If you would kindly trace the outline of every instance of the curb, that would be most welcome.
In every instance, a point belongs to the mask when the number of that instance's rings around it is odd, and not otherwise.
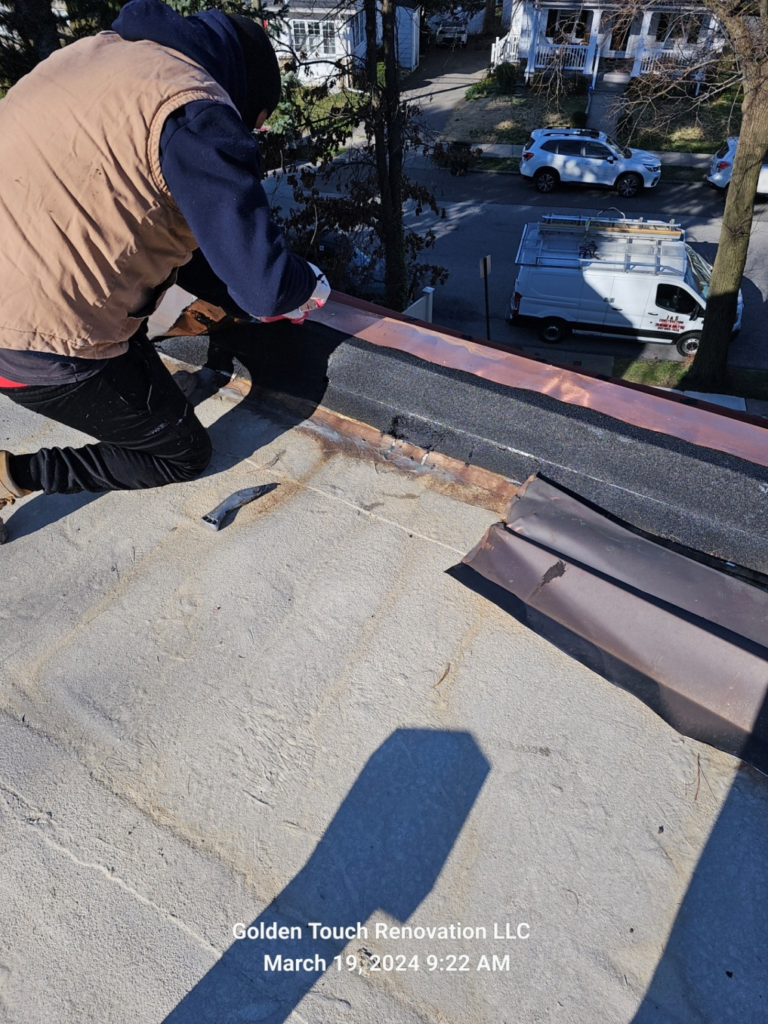
[[[658,158],[662,166],[679,166],[697,168],[705,170],[709,167],[712,160],[712,154],[701,154],[685,152],[665,151],[649,151]],[[479,141],[476,146],[483,150],[482,157],[505,158],[520,158],[524,147],[520,145],[510,145],[493,143],[485,145]]]

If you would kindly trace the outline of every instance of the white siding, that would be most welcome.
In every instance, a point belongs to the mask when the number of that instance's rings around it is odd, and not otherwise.
[[[307,83],[320,82],[339,73],[335,63],[353,55],[364,56],[365,52],[364,31],[362,41],[353,45],[353,17],[355,10],[352,6],[342,16],[338,12],[302,11],[299,7],[292,12],[281,27],[280,34],[274,41],[274,47],[281,62],[292,59],[294,53],[300,56],[301,61],[297,72],[300,80]],[[355,36],[359,35],[359,24]]]
[[[364,60],[366,51],[365,24],[362,11],[351,5],[341,13],[338,8],[332,12],[304,10],[297,6],[290,13],[274,42],[275,49],[281,61],[292,59],[292,50],[306,55],[298,71],[299,79],[308,83],[321,81],[338,73],[333,61],[354,57]],[[419,35],[421,8],[398,7],[396,25],[398,62],[404,69],[413,70],[419,64]],[[379,42],[381,38],[380,21],[378,17],[377,34]]]
[[[410,70],[416,69],[419,62],[419,33],[421,9],[415,8],[397,7],[396,11],[397,53],[398,62],[401,67]]]

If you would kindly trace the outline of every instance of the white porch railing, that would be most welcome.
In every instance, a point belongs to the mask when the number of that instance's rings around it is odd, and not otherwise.
[[[553,44],[537,44],[535,59],[535,67],[540,68],[547,68],[556,67],[565,70],[584,70],[586,66],[588,49],[587,45]]]
[[[635,49],[632,75],[655,73],[666,71],[703,68],[711,61],[715,60],[722,48],[722,40],[712,40],[705,44],[680,45],[672,49],[664,49],[658,45],[650,47],[640,42]],[[540,41],[536,46],[534,67],[538,69],[556,68],[561,70],[578,71],[588,74],[593,72],[597,51],[594,46],[577,44],[556,44]],[[515,63],[529,61],[528,43],[524,41],[522,47],[520,37],[508,35],[497,39],[492,45],[491,67],[507,62]]]
[[[519,37],[512,38],[506,36],[502,38],[497,38],[495,43],[492,44],[491,67],[495,67],[499,64],[504,63],[516,63],[519,58]]]
[[[676,47],[670,50],[664,49],[646,49],[642,54],[639,64],[639,74],[667,72],[671,70],[678,70],[703,68],[710,62],[716,59],[722,47],[710,45],[706,46],[694,45]]]

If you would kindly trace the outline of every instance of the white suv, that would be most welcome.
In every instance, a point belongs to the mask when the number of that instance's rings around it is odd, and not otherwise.
[[[721,149],[713,156],[708,174],[705,179],[708,184],[726,193],[730,183],[738,137],[729,137]],[[756,191],[758,195],[768,195],[768,153],[766,153],[760,172]]]
[[[522,176],[533,180],[538,191],[542,193],[551,193],[561,182],[574,182],[615,188],[622,198],[630,198],[639,194],[644,187],[656,187],[660,177],[660,162],[652,152],[621,147],[611,137],[602,132],[586,129],[555,128],[534,130],[522,154],[520,172]]]

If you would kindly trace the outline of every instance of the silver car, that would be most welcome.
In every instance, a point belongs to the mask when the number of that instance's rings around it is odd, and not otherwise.
[[[713,156],[706,180],[709,185],[724,192],[727,191],[731,178],[738,137],[729,137],[721,149]],[[768,195],[768,152],[765,157],[760,171],[757,188],[757,195]]]

